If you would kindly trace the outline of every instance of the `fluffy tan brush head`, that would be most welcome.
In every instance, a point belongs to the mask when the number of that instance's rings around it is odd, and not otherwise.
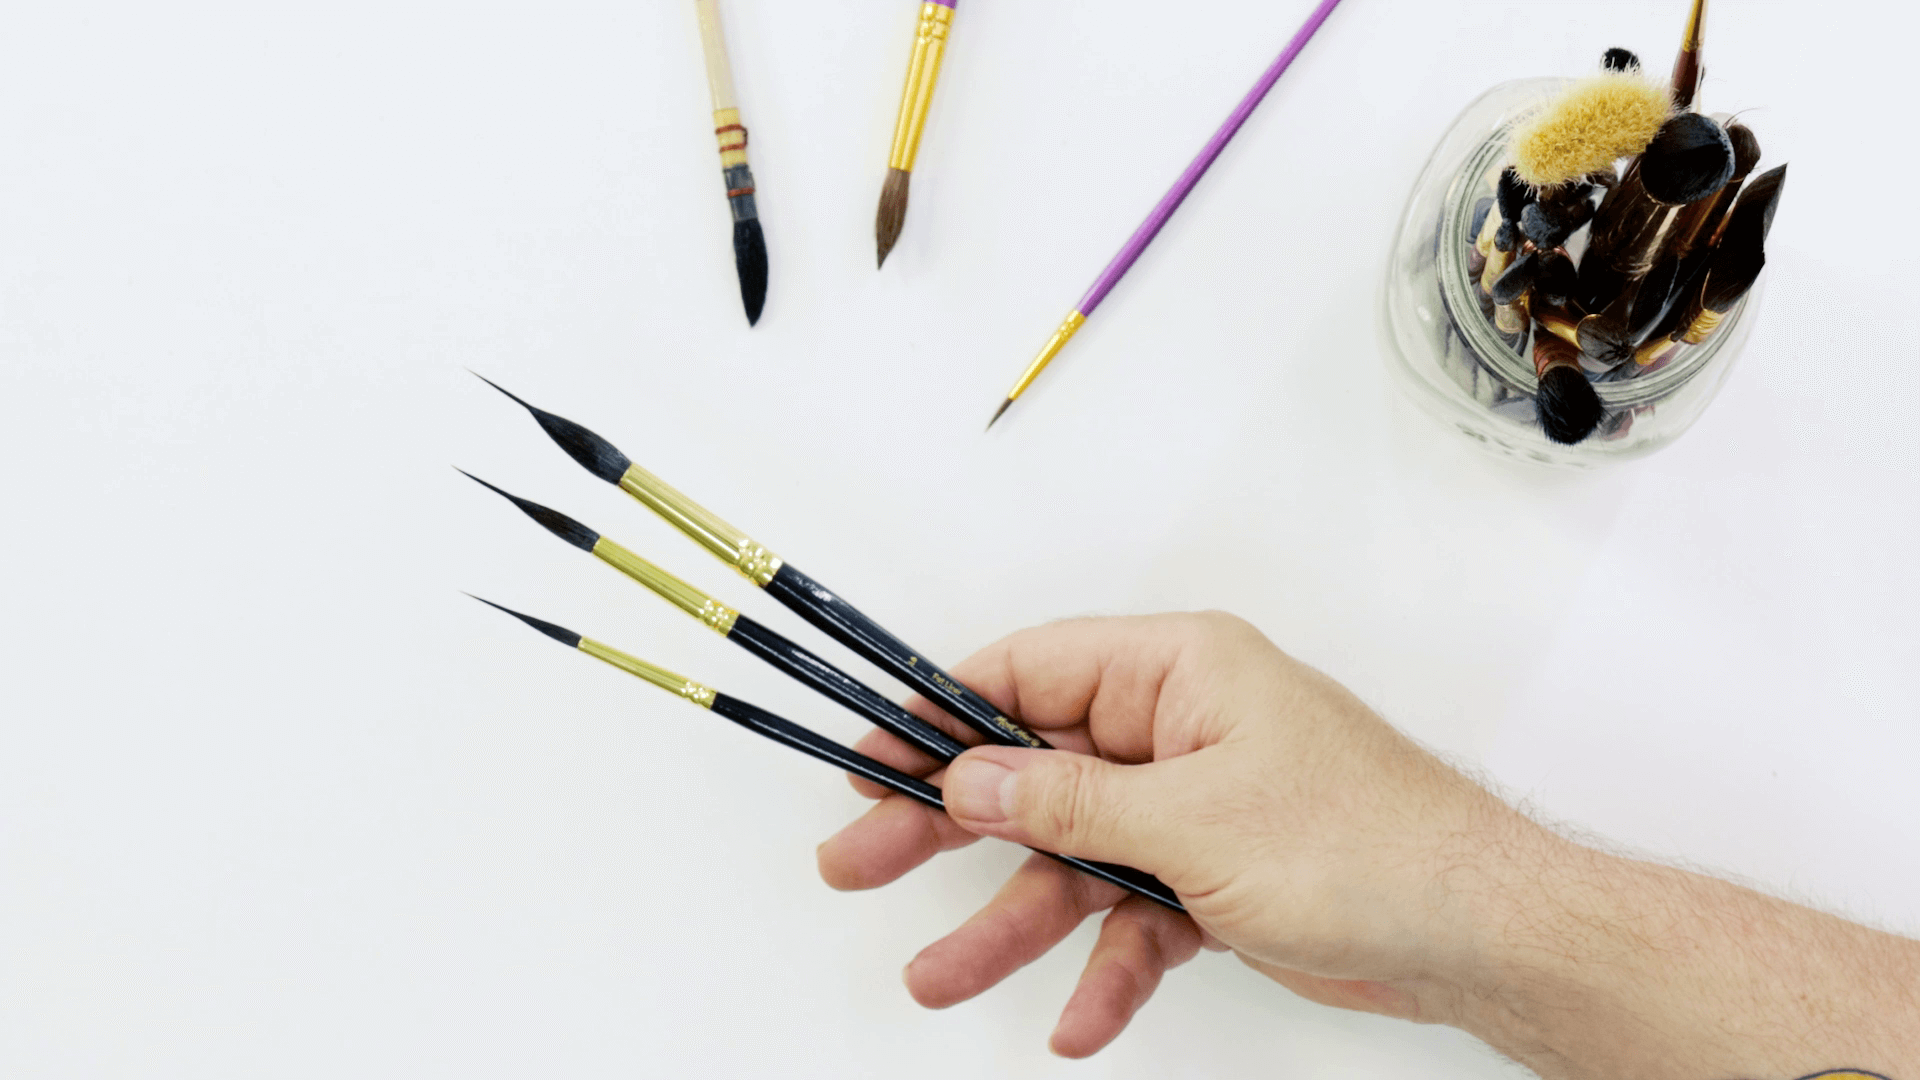
[[[886,258],[897,242],[902,231],[908,203],[911,173],[897,168],[890,168],[879,203],[876,218],[877,264],[883,266]]]
[[[1520,178],[1537,187],[1555,186],[1611,165],[1616,159],[1641,153],[1673,110],[1668,88],[1633,72],[1611,72],[1580,80],[1515,129],[1513,140],[1514,167]]]

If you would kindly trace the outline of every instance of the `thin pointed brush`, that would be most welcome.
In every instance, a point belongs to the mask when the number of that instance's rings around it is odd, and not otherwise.
[[[939,787],[903,773],[781,717],[567,629],[474,596],[562,644],[593,657],[716,714],[748,730],[941,812],[946,811]],[[1048,857],[1180,913],[1186,910],[1172,890],[1151,876],[1129,868],[1043,852]]]
[[[889,155],[888,170],[876,216],[877,265],[882,267],[902,232],[907,211],[911,174],[932,101],[958,0],[925,0],[921,7],[916,36]]]
[[[943,764],[965,751],[965,745],[905,710],[901,706],[778,633],[733,609],[569,516],[514,495],[462,470],[463,474],[505,498],[554,535],[611,566],[745,650]]]
[[[717,0],[694,0],[701,32],[724,181],[733,221],[733,246],[743,305],[750,325],[756,324],[763,310],[768,283],[768,262],[763,231],[759,222],[754,179],[747,158],[748,131],[741,122]]]
[[[528,411],[557,445],[595,476],[622,489],[804,619],[909,686],[989,740],[1004,745],[1046,748],[1050,745],[1027,728],[1002,714],[997,708],[835,594],[638,465],[602,437],[573,422],[537,408],[481,377]]]
[[[1051,363],[1143,253],[1338,4],[1340,0],[1321,0],[1292,39],[1122,248],[1008,392],[986,427],[990,429]]]

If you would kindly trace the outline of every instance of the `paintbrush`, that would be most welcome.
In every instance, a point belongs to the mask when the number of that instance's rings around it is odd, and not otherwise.
[[[1694,0],[1683,35],[1683,41],[1672,72],[1671,91],[1675,107],[1683,110],[1692,108],[1704,71],[1701,58],[1706,0]]]
[[[1006,745],[1046,748],[1050,745],[987,701],[838,596],[629,459],[609,442],[586,428],[531,405],[481,377],[528,411],[553,441],[591,473],[625,491],[807,621],[911,687],[991,741]]]
[[[965,750],[964,745],[811,652],[747,616],[734,611],[707,594],[570,517],[507,492],[462,470],[467,476],[505,498],[554,535],[600,559],[750,653],[944,764]]]
[[[733,246],[742,300],[750,326],[756,323],[763,310],[768,282],[768,264],[765,240],[758,216],[754,181],[747,158],[748,132],[741,122],[717,0],[694,0],[703,43],[715,128],[727,194],[733,220]]]
[[[927,0],[922,4],[916,37],[889,155],[888,170],[876,216],[877,265],[882,266],[899,239],[907,212],[911,174],[932,101],[957,0]]]
[[[1604,407],[1580,364],[1580,348],[1551,333],[1535,336],[1533,358],[1539,380],[1537,406],[1542,426],[1549,438],[1556,442],[1569,445],[1581,442],[1590,435],[1604,417]]]
[[[1073,337],[1151,243],[1340,1],[1321,0],[1294,37],[1121,249],[1010,390],[988,423],[988,430],[1031,385]]]
[[[562,627],[475,597],[551,638],[639,678],[767,738],[941,812],[946,811],[939,787],[905,774],[772,713],[671,672]],[[1042,852],[1050,858],[1181,913],[1186,910],[1172,890],[1149,875],[1128,868]]]

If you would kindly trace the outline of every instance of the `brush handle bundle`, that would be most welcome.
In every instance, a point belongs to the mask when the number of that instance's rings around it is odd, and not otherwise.
[[[1638,61],[1623,50],[1609,50],[1606,74],[1570,88],[1515,133],[1515,165],[1505,169],[1477,212],[1484,215],[1466,253],[1468,272],[1477,276],[1483,314],[1514,350],[1533,357],[1541,388],[1537,401],[1540,422],[1553,441],[1569,445],[1586,439],[1608,421],[1597,391],[1566,374],[1580,371],[1591,384],[1633,379],[1661,370],[1691,347],[1710,341],[1727,313],[1749,290],[1765,261],[1764,240],[1779,194],[1784,168],[1750,179],[1760,156],[1759,143],[1743,125],[1691,111],[1700,78],[1700,40],[1704,0],[1695,3],[1669,89],[1656,92],[1637,73]],[[1660,107],[1644,128],[1641,150],[1598,173],[1566,176],[1568,162],[1592,163],[1581,155],[1580,137],[1617,137],[1575,107],[1616,108],[1627,119],[1649,93]],[[1550,291],[1541,279],[1548,265],[1556,269]]]

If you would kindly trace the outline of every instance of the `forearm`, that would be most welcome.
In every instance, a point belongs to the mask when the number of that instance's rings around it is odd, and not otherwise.
[[[1475,899],[1486,944],[1479,952],[1481,965],[1452,1006],[1453,1021],[1552,1080],[1785,1080],[1840,1067],[1868,1069],[1901,1080],[1920,1077],[1920,942],[1885,934],[1705,876],[1610,856],[1523,826],[1499,845],[1504,864]]]

